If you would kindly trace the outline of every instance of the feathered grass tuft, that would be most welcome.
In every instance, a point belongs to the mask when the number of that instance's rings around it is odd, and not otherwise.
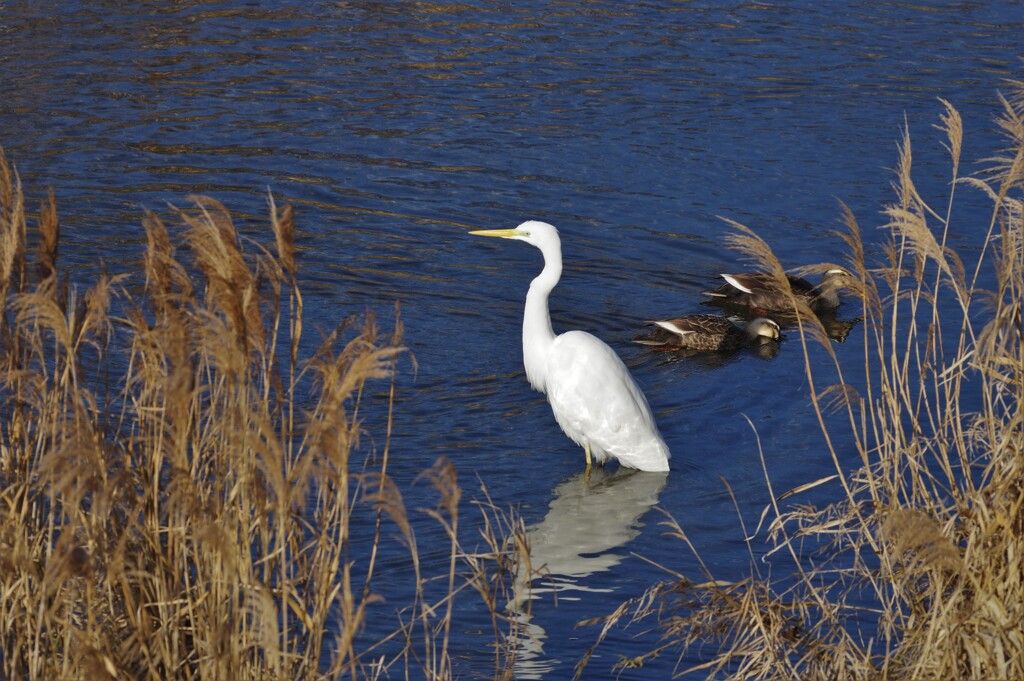
[[[479,593],[494,622],[496,676],[507,675],[515,655],[515,623],[502,613],[524,542],[521,521],[489,504],[482,507],[484,551],[466,550],[458,533],[461,491],[453,465],[442,460],[427,472],[441,502],[431,513],[450,538],[445,566],[421,566],[414,530],[397,484],[387,471],[388,445],[381,458],[356,456],[365,427],[357,416],[368,382],[392,379],[402,356],[400,321],[391,337],[382,338],[372,315],[340,323],[307,361],[299,357],[304,326],[292,209],[269,205],[276,253],[255,246],[247,253],[227,209],[212,199],[194,196],[192,208],[176,212],[184,227],[184,248],[155,214],[145,213],[144,288],[129,296],[123,275],[103,275],[81,296],[58,280],[58,219],[52,192],[39,212],[35,269],[26,267],[27,220],[18,177],[0,152],[0,614],[0,678],[223,679],[451,678],[455,676],[449,647],[454,601],[464,591]],[[416,567],[410,609],[395,614],[393,633],[381,641],[362,642],[359,635],[370,616],[383,617],[374,587],[378,567],[351,540],[356,521],[375,512],[389,516],[401,530],[401,542]],[[438,577],[425,571],[441,570],[445,590],[428,595],[424,585]],[[370,551],[374,558],[383,538],[378,520]]]

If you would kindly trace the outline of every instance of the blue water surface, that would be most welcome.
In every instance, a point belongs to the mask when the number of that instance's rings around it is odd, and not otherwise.
[[[267,194],[295,206],[308,327],[329,330],[348,316],[374,311],[387,331],[399,307],[412,360],[400,362],[390,465],[412,508],[434,504],[430,486],[417,476],[443,455],[455,462],[468,500],[484,484],[496,505],[517,508],[530,526],[537,553],[564,588],[556,602],[548,583],[532,605],[518,678],[564,679],[598,636],[597,626],[575,628],[668,576],[658,564],[699,579],[700,567],[684,543],[664,536],[659,507],[678,520],[716,578],[735,579],[749,573],[751,554],[743,540],[769,500],[758,445],[777,492],[835,472],[810,405],[799,342],[791,333],[775,357],[675,358],[629,343],[649,319],[701,311],[700,295],[721,273],[749,266],[723,244],[728,218],[754,227],[789,267],[845,258],[838,237],[841,200],[858,216],[873,258],[879,258],[898,145],[905,128],[914,143],[916,180],[923,196],[944,210],[951,168],[936,125],[948,99],[965,117],[964,173],[1001,144],[992,124],[1007,78],[1020,78],[1024,13],[1017,2],[463,2],[223,2],[0,3],[0,141],[32,198],[54,187],[62,220],[61,263],[83,287],[101,260],[110,270],[138,269],[146,237],[139,220],[144,207],[166,216],[191,193],[211,194],[234,212],[244,237],[268,245]],[[620,353],[646,392],[674,458],[669,476],[601,474],[585,487],[581,451],[560,433],[542,396],[531,390],[522,371],[519,328],[525,291],[541,265],[539,253],[524,244],[469,237],[470,229],[512,227],[528,218],[548,221],[560,228],[567,268],[550,304],[555,331],[582,328],[602,337]],[[489,616],[468,596],[460,606],[452,645],[460,674],[469,679],[490,675]],[[396,540],[384,548],[383,602],[374,606],[364,639],[389,631],[411,579],[407,554]],[[585,678],[607,678],[619,656],[638,656],[658,643],[642,626],[616,629],[590,660]],[[990,210],[983,198],[964,192],[950,240],[967,260],[981,244]],[[416,515],[426,573],[443,574],[447,567],[446,541],[433,519]],[[383,447],[385,383],[369,399],[365,456]],[[696,650],[684,661],[665,655],[620,678],[665,678],[708,654]],[[863,339],[855,333],[835,350],[854,359],[863,355]],[[826,353],[811,350],[824,385],[834,379]],[[463,502],[467,542],[480,527],[473,508]],[[840,440],[836,448],[857,465],[853,446]],[[838,490],[824,487],[807,500],[825,501]],[[578,541],[568,557],[556,550]],[[767,550],[760,535],[752,552]]]

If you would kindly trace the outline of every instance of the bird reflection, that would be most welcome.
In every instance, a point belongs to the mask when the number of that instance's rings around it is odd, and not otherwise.
[[[864,318],[860,317],[849,319],[839,319],[834,312],[824,313],[819,315],[819,319],[826,333],[831,340],[841,343],[845,342],[851,331]]]
[[[544,659],[543,650],[547,633],[534,620],[533,603],[540,602],[544,594],[554,594],[556,599],[576,599],[572,594],[601,591],[586,584],[584,578],[594,573],[612,569],[622,561],[623,556],[612,551],[636,537],[640,531],[640,518],[657,502],[667,479],[667,473],[645,472],[621,468],[613,472],[593,468],[589,476],[581,472],[555,487],[547,514],[540,522],[527,528],[532,574],[518,574],[513,599],[508,605],[521,627],[518,638],[519,652],[515,665],[516,679],[539,679],[554,668],[555,660]]]

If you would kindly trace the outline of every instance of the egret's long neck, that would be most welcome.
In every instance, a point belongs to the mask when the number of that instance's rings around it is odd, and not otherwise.
[[[545,363],[548,351],[555,338],[550,319],[548,301],[550,293],[560,279],[562,268],[560,244],[554,244],[542,249],[545,263],[544,269],[531,283],[526,299],[523,326],[523,348],[524,364],[528,380],[534,389],[546,394],[546,368]]]

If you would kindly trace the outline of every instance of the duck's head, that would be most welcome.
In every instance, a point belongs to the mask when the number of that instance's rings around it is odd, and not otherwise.
[[[775,321],[762,317],[752,320],[747,327],[747,332],[752,338],[759,339],[765,339],[773,341],[778,341],[781,337],[781,331],[779,326]]]

